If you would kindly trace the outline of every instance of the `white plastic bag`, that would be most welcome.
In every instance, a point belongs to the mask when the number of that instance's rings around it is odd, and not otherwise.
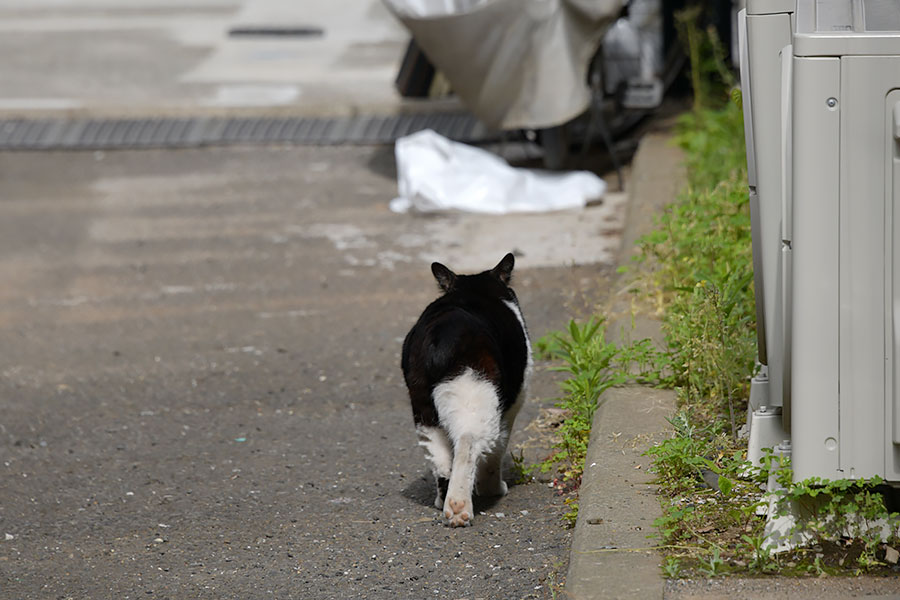
[[[607,186],[602,179],[587,171],[564,173],[543,172],[511,167],[502,159],[484,150],[452,141],[430,130],[424,130],[397,140],[395,150],[398,174],[399,197],[391,202],[390,207],[394,212],[407,212],[413,210],[422,212],[457,211],[496,214],[551,211],[583,207],[590,201],[602,198]]]

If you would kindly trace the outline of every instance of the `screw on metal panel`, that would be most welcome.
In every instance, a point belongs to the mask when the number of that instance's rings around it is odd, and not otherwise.
[[[838,102],[836,98],[832,97],[831,97],[826,100],[826,105],[830,108],[834,108],[837,106]]]

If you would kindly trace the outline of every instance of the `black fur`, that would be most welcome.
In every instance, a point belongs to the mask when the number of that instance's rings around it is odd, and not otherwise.
[[[457,275],[439,263],[432,264],[432,272],[444,294],[427,307],[406,337],[403,345],[401,366],[409,392],[415,425],[438,426],[439,422],[432,395],[435,386],[462,373],[467,368],[471,368],[493,383],[498,391],[503,413],[513,406],[522,387],[527,356],[525,333],[517,317],[503,301],[518,303],[515,293],[509,285],[515,257],[508,253],[494,269],[474,275]]]

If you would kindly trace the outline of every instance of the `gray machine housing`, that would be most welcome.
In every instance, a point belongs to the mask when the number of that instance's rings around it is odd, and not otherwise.
[[[754,378],[750,411],[750,459],[759,460],[763,449],[790,439],[794,480],[880,477],[900,486],[900,231],[900,9],[896,3],[875,0],[750,0],[739,21],[754,251],[761,372]],[[772,414],[780,414],[781,428],[773,427]]]

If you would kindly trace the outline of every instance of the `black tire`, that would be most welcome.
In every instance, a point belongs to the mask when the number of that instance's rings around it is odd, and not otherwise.
[[[546,169],[553,170],[559,170],[563,168],[567,161],[569,156],[569,143],[567,127],[565,124],[553,127],[539,130],[539,141],[543,151],[543,164]]]

